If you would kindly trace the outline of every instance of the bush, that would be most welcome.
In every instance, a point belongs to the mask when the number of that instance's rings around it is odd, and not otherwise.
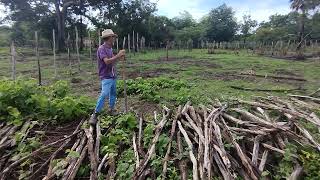
[[[70,89],[68,83],[64,81],[59,81],[50,86],[44,87],[37,86],[36,81],[32,80],[27,81],[23,80],[14,81],[6,80],[0,80],[0,121],[4,121],[18,125],[22,123],[24,119],[30,118],[35,120],[55,122],[59,123],[73,120],[85,115],[93,108],[94,104],[89,98],[82,96],[76,96],[70,95]]]
[[[171,88],[175,90],[180,90],[181,88],[185,88],[189,86],[186,82],[179,80],[172,79],[160,77],[161,78],[154,78],[146,79],[138,78],[133,80],[131,79],[126,81],[127,85],[127,95],[140,95],[140,99],[142,99],[154,102],[159,102],[161,98],[160,94],[159,96],[159,91],[162,89],[166,89]],[[117,92],[119,96],[123,96],[124,90],[124,82],[120,80],[117,86]]]

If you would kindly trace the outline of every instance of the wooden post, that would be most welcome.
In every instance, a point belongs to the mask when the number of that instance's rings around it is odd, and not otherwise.
[[[130,34],[128,34],[128,49],[129,53],[131,53],[130,44]]]
[[[132,49],[135,56],[135,32],[133,29],[132,40]]]
[[[38,83],[40,87],[42,84],[41,70],[40,63],[39,50],[38,37],[38,33],[39,32],[35,31],[35,51],[37,60],[38,72]]]
[[[92,44],[90,31],[88,31],[89,45],[89,54],[90,60],[92,64],[92,68],[94,65],[92,55]]]
[[[119,52],[119,41],[118,43],[119,38],[117,36],[116,42],[117,52]]]
[[[78,70],[80,73],[81,68],[80,70],[80,57],[79,50],[79,46],[78,42],[79,44],[79,39],[78,30],[76,26],[75,26],[76,40],[76,50],[77,54],[78,66]]]
[[[11,46],[11,55],[12,71],[12,78],[15,82],[16,78],[16,61],[15,56],[16,58],[16,53],[15,48],[14,41],[12,41]]]
[[[56,58],[56,50],[55,35],[55,31],[53,28],[53,54],[54,58],[53,56],[54,64],[54,69],[55,77],[57,77],[57,73]]]
[[[166,58],[167,62],[169,60],[168,57],[169,59],[168,50],[168,43],[167,41],[166,48]]]
[[[125,108],[125,113],[128,113],[128,106],[127,91],[126,76],[126,57],[124,57],[123,66],[123,74],[124,88]],[[126,36],[125,38],[124,36],[123,43],[123,49],[125,49]],[[130,44],[128,40],[128,47],[130,50]]]
[[[138,53],[139,51],[139,33],[137,31],[136,42],[136,47]]]
[[[101,36],[100,29],[98,29],[98,49],[101,44]]]
[[[67,45],[68,58],[69,66],[69,73],[71,76],[72,72],[72,66],[71,61],[70,46],[70,35],[68,32]]]

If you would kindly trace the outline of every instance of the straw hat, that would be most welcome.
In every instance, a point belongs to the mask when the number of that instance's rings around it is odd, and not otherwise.
[[[102,33],[101,39],[102,37],[102,39],[105,38],[113,36],[114,37],[118,37],[118,35],[114,33],[112,29],[105,29]]]

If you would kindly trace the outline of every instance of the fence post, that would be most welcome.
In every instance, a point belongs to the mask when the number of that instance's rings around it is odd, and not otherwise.
[[[56,58],[56,50],[55,35],[55,31],[53,28],[53,55],[54,65],[54,69],[55,77],[57,77],[57,73]]]
[[[132,40],[132,49],[135,57],[135,32],[133,29]]]
[[[36,45],[35,50],[37,60],[38,72],[38,83],[40,87],[42,84],[41,70],[40,63],[39,50],[38,37],[38,33],[39,32],[35,31],[35,47]]]
[[[131,53],[130,44],[130,34],[128,34],[128,49],[129,53]]]
[[[126,57],[124,57],[123,66],[123,73],[124,89],[124,96],[125,100],[124,98],[125,104],[125,113],[128,113],[128,106],[127,91],[126,76]],[[125,49],[126,36],[125,38],[124,36],[123,43],[123,49]],[[128,38],[128,47],[130,50],[130,45],[129,41],[130,42]],[[128,37],[130,37],[129,35]]]
[[[139,33],[137,31],[136,40],[136,47],[138,53],[139,51]]]
[[[98,49],[101,44],[101,40],[100,29],[98,29],[98,44],[99,42],[98,47]]]
[[[90,60],[92,64],[92,68],[94,66],[93,62],[92,53],[92,44],[90,31],[88,31],[89,45],[89,54]]]
[[[69,66],[69,73],[71,76],[72,72],[71,57],[70,50],[70,35],[68,32],[67,45],[68,58]]]
[[[117,53],[119,52],[119,41],[118,43],[119,38],[117,37],[116,41]]]
[[[75,26],[76,40],[76,47],[77,57],[78,63],[78,67],[79,73],[81,69],[80,68],[80,60],[79,47],[79,43],[78,45],[79,41],[78,43],[79,39],[78,30],[76,26]]]
[[[15,48],[14,41],[12,41],[11,46],[11,54],[12,68],[12,78],[15,82],[16,78],[16,61],[15,56],[16,58],[16,53]]]

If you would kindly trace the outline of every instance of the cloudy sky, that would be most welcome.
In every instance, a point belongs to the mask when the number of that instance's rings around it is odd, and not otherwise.
[[[257,22],[266,21],[270,15],[278,13],[279,14],[285,14],[290,12],[289,0],[150,0],[154,2],[158,2],[158,10],[157,14],[166,16],[170,18],[174,17],[179,15],[179,13],[185,10],[191,13],[195,19],[200,19],[203,15],[207,14],[210,10],[219,6],[225,3],[230,6],[235,10],[237,19],[239,21],[241,21],[243,14],[250,14],[252,18],[259,21]]]
[[[212,9],[217,7],[225,3],[233,8],[236,13],[237,20],[241,22],[243,14],[250,14],[253,19],[258,20],[258,22],[266,21],[270,15],[278,13],[279,14],[285,14],[290,12],[289,0],[149,0],[153,2],[157,2],[157,6],[158,10],[155,14],[162,15],[172,18],[179,15],[179,13],[185,10],[191,13],[194,18],[198,20],[206,14]],[[0,4],[0,18],[5,17],[4,10],[5,8]]]

